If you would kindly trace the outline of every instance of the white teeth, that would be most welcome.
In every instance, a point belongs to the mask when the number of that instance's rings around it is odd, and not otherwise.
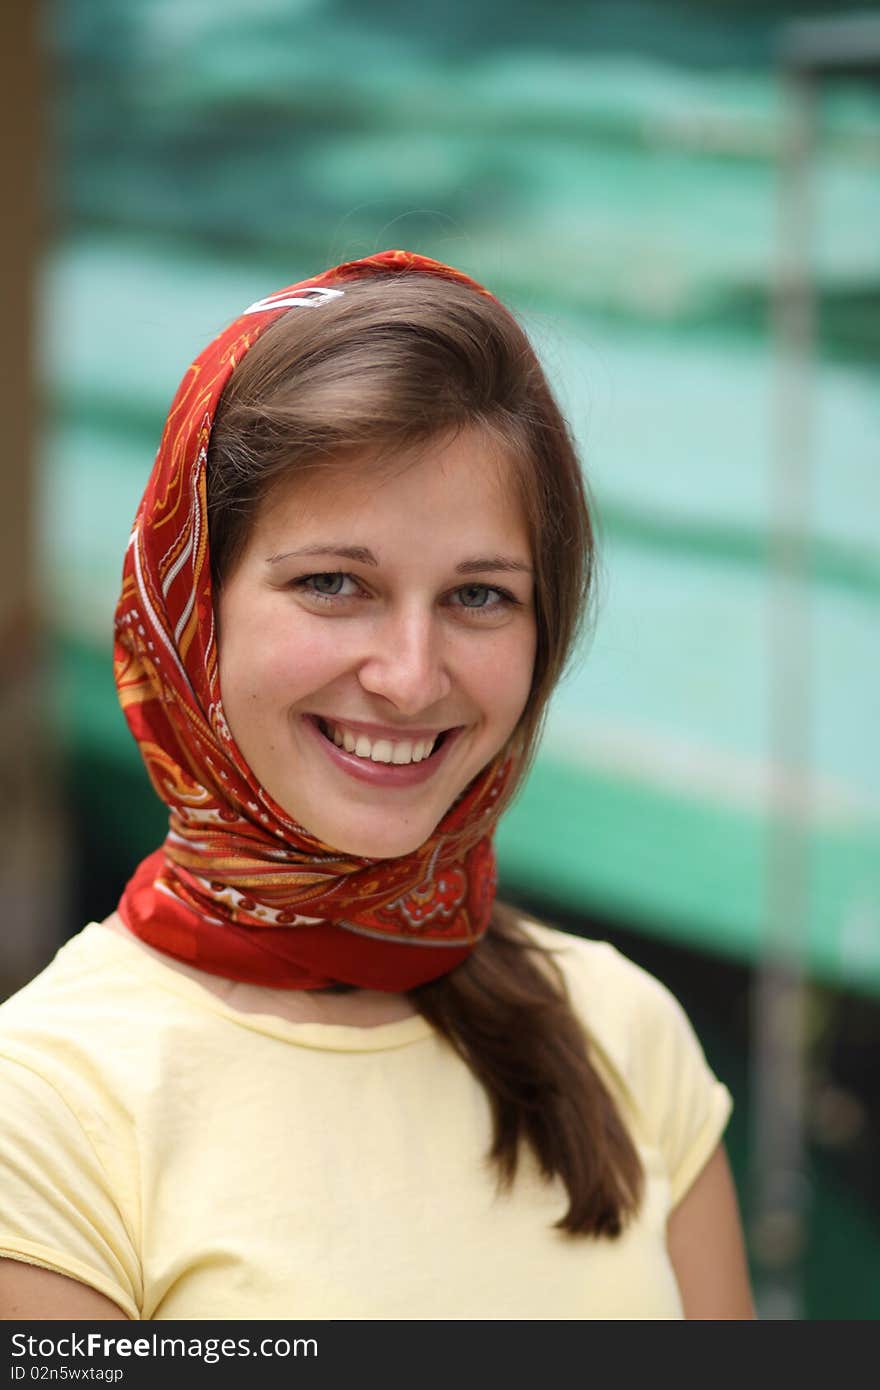
[[[421,761],[430,755],[436,740],[432,738],[415,741],[407,740],[396,742],[383,738],[373,741],[365,735],[361,734],[356,735],[347,729],[322,721],[324,728],[336,746],[341,747],[359,757],[376,762],[404,765]]]

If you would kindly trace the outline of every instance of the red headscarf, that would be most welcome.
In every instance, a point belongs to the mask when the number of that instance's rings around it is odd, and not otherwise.
[[[288,816],[260,786],[232,739],[222,709],[211,585],[206,504],[206,462],[213,420],[224,385],[249,346],[282,313],[301,309],[312,312],[343,291],[331,287],[378,273],[428,272],[466,285],[491,298],[486,289],[451,267],[409,252],[394,249],[335,267],[252,304],[197,357],[177,390],[127,548],[115,626],[115,679],[122,708],[158,796],[169,806],[169,831],[163,846],[142,862],[124,891],[118,910],[126,925],[146,942],[169,955],[226,978],[294,989],[319,988],[334,981],[398,992],[446,973],[470,953],[488,926],[497,881],[491,833],[514,784],[522,752],[515,739],[468,786],[421,848],[400,858],[373,860],[348,855],[324,844]]]

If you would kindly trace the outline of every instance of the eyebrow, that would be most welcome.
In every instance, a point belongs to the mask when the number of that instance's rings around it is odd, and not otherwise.
[[[273,565],[287,559],[326,556],[348,559],[362,564],[378,567],[379,561],[369,549],[357,546],[346,546],[333,543],[320,543],[315,545],[268,557],[267,563]],[[509,557],[496,555],[487,557],[477,557],[465,560],[455,566],[455,573],[470,574],[492,571],[532,573],[532,567],[525,562]]]

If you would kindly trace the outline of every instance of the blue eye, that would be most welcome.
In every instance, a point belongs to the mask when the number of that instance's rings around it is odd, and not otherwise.
[[[341,572],[322,572],[300,577],[292,582],[291,587],[305,593],[308,597],[329,604],[342,603],[365,595],[355,591],[361,588],[354,576]],[[453,607],[457,607],[478,618],[496,616],[504,609],[519,605],[519,601],[508,591],[484,584],[470,584],[453,591]],[[346,582],[356,586],[356,590],[343,590]]]
[[[471,584],[458,589],[456,593],[460,601],[455,605],[480,621],[496,619],[512,609],[522,606],[521,600],[517,599],[515,595],[504,589],[484,584]]]
[[[341,584],[344,580],[345,576],[338,572],[328,572],[309,577],[309,582],[313,582],[317,587],[315,591],[325,596],[334,596],[339,593]],[[336,587],[330,588],[324,588],[323,585],[328,581]]]
[[[295,581],[293,587],[303,590],[312,597],[332,601],[338,598],[346,598],[351,596],[342,592],[342,585],[353,577],[340,572],[324,572],[305,576]]]
[[[483,602],[474,603],[464,602],[463,606],[476,609],[499,606],[496,604],[490,604],[485,601],[489,594],[493,593],[499,596],[503,603],[505,596],[503,592],[486,585],[474,584],[465,587],[458,591],[461,595],[472,595],[476,594],[482,596],[484,600]]]

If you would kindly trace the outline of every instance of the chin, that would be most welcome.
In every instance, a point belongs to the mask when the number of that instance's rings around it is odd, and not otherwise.
[[[432,834],[436,826],[428,821],[419,826],[410,825],[381,827],[376,825],[375,820],[370,824],[345,826],[328,824],[311,830],[323,843],[336,852],[361,858],[378,860],[399,858],[418,850]]]
[[[409,835],[377,836],[375,833],[362,835],[340,836],[324,842],[341,852],[361,858],[377,860],[401,858],[419,849],[429,837],[430,831],[425,834]]]

